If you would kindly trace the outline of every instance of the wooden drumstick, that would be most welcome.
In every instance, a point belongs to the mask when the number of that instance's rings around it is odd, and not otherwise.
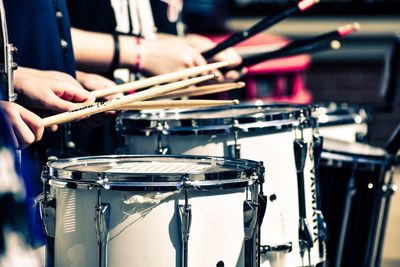
[[[111,88],[107,88],[90,92],[97,98],[104,97],[110,95],[127,92],[132,90],[136,90],[145,88],[169,82],[171,82],[195,76],[211,71],[221,68],[229,66],[235,63],[235,61],[223,61],[200,66],[198,66],[160,75],[136,81],[115,86]]]
[[[231,105],[235,105],[239,104],[239,101],[235,99],[236,100],[165,100],[141,101],[126,105],[122,107],[118,108],[118,110],[132,110],[155,109],[168,109],[185,108],[183,109],[192,108],[201,108],[219,106]]]
[[[201,86],[197,87],[180,89],[156,98],[157,99],[173,99],[183,97],[200,96],[204,95],[211,94],[228,91],[231,90],[243,88],[245,86],[245,82],[239,82],[235,83],[228,83],[212,85]]]
[[[103,112],[117,109],[125,105],[144,100],[156,97],[169,92],[198,83],[218,77],[216,74],[211,74],[207,75],[185,80],[151,88],[144,91],[138,92],[118,99],[114,99],[109,101],[97,103],[70,111],[47,117],[42,119],[42,125],[46,127],[76,120],[95,114]]]

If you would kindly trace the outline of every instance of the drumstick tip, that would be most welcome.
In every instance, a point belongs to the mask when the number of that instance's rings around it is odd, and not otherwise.
[[[237,82],[237,88],[242,88],[246,85],[245,82]]]
[[[311,7],[315,4],[319,3],[320,0],[303,0],[298,3],[298,9],[299,7],[300,11],[304,11]]]
[[[235,99],[232,101],[234,105],[237,105],[241,102],[237,99]]]
[[[354,22],[353,25],[354,30],[356,31],[360,30],[361,26],[360,23],[356,22]]]
[[[359,30],[361,26],[360,25],[358,22],[354,22],[356,23],[347,24],[340,27],[337,30],[340,36],[343,37],[348,35],[354,32]]]
[[[337,50],[341,47],[341,43],[337,40],[333,40],[330,44],[330,46],[333,50]]]

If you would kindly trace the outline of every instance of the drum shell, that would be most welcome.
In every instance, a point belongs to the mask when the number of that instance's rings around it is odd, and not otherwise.
[[[347,267],[354,266],[373,266],[378,252],[378,245],[385,226],[383,215],[383,211],[390,196],[387,192],[392,175],[392,164],[384,155],[381,157],[373,157],[353,154],[343,156],[342,152],[323,151],[320,167],[320,183],[322,210],[328,226],[329,239],[327,243],[328,254],[327,257],[330,265]],[[344,236],[343,254],[341,260],[338,260],[339,242],[341,234]],[[345,222],[346,206],[348,214],[347,222]]]
[[[110,230],[107,245],[107,266],[126,266],[127,262],[133,266],[180,266],[181,255],[180,250],[180,232],[177,204],[183,204],[184,197],[182,192],[173,192],[158,205],[135,205],[128,201],[136,196],[144,197],[144,192],[134,192],[107,190],[101,189],[101,202],[110,204]],[[243,260],[243,204],[246,189],[242,188],[226,190],[189,191],[189,200],[192,210],[192,221],[189,242],[189,266],[215,266],[217,262],[222,261],[228,266],[242,266]],[[97,243],[94,222],[97,197],[97,190],[78,190],[54,187],[53,191],[57,201],[55,249],[55,266],[97,266]]]
[[[298,229],[299,214],[298,209],[298,193],[296,169],[293,148],[294,139],[302,137],[301,130],[295,131],[291,126],[285,129],[272,131],[260,129],[252,131],[237,130],[237,145],[240,145],[240,154],[241,158],[249,159],[264,162],[266,175],[265,193],[269,198],[263,224],[261,228],[261,245],[274,245],[292,243],[292,252],[283,257],[278,253],[271,253],[267,256],[262,256],[261,261],[262,266],[303,266],[308,257],[303,259],[299,256]],[[232,149],[235,144],[234,132],[223,132],[221,133],[197,133],[183,135],[171,134],[161,135],[163,145],[169,146],[169,153],[189,155],[207,155],[233,157]],[[312,236],[315,243],[311,252],[311,263],[316,264],[324,260],[319,257],[317,238],[317,229],[312,202],[315,197],[314,182],[310,179],[314,169],[312,158],[308,154],[305,170],[305,179],[307,209],[307,219],[313,232]],[[158,146],[157,133],[149,136],[133,135],[125,136],[125,147],[129,153],[154,153]],[[307,127],[303,132],[303,136],[308,144],[310,154],[312,150],[312,144],[313,128]],[[297,123],[293,120],[292,124]]]

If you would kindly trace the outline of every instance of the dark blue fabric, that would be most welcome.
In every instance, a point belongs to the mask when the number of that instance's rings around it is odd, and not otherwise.
[[[18,48],[18,52],[15,56],[15,61],[21,66],[30,67],[43,70],[55,70],[68,73],[74,76],[76,68],[72,49],[70,33],[70,24],[67,10],[65,0],[56,0],[56,7],[62,12],[61,27],[57,21],[55,9],[53,5],[53,0],[4,0],[4,4],[5,8],[8,26],[9,40]],[[61,37],[64,37],[66,41],[70,44],[65,51],[61,48],[60,41]]]

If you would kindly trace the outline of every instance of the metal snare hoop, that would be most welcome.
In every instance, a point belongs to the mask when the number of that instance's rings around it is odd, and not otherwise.
[[[263,169],[262,163],[248,160],[227,159],[215,157],[189,156],[128,155],[111,155],[65,159],[48,162],[42,176],[50,185],[63,188],[84,189],[90,189],[94,187],[98,187],[110,190],[166,191],[187,188],[192,188],[200,190],[207,189],[223,189],[247,187],[256,181],[262,175]]]
[[[368,136],[368,117],[367,113],[364,109],[344,104],[330,103],[330,104],[318,106],[313,115],[318,120],[318,128],[322,136],[350,142],[364,142]]]
[[[315,106],[282,104],[266,105],[243,104],[237,106],[208,108],[204,109],[178,110],[162,110],[138,112],[124,112],[117,118],[116,127],[118,133],[124,135],[129,135],[131,134],[148,136],[156,132],[160,132],[171,135],[186,135],[209,134],[225,133],[237,130],[248,132],[260,130],[274,132],[291,129],[297,124],[300,117],[305,118],[304,122],[308,125],[313,124],[314,120],[311,116]]]

